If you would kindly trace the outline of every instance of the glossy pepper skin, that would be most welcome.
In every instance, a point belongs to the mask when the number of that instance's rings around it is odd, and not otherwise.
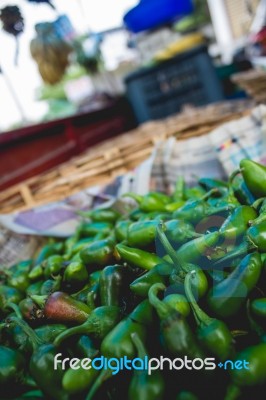
[[[156,235],[156,229],[160,221],[156,220],[149,220],[147,221],[141,221],[133,223],[129,226],[127,234],[127,242],[129,246],[133,247],[144,248],[149,245],[153,243],[154,243]]]
[[[62,256],[58,255],[53,255],[55,256],[50,256],[48,259],[43,262],[44,270],[44,276],[48,279],[52,276],[54,276],[60,273],[60,272],[64,267],[64,259]]]
[[[162,400],[163,398],[165,385],[164,380],[160,371],[158,369],[149,375],[147,370],[141,371],[135,370],[131,381],[129,387],[128,396],[128,400],[134,400],[138,399],[145,400]],[[147,356],[147,352],[144,345],[142,341],[136,333],[132,333],[131,336],[132,340],[137,351],[137,357],[143,360]]]
[[[114,229],[115,237],[118,242],[121,242],[127,239],[127,234],[129,226],[133,223],[129,220],[125,220],[121,219],[116,222]]]
[[[84,391],[89,389],[99,374],[99,371],[93,368],[87,369],[82,368],[81,359],[78,365],[81,369],[69,369],[65,372],[63,377],[62,384],[64,391],[70,395],[73,395]]]
[[[80,261],[74,261],[69,263],[64,272],[63,278],[64,282],[69,284],[73,286],[74,287],[76,286],[81,287],[88,281],[89,275],[86,268],[84,263]]]
[[[186,297],[182,295],[177,293],[172,293],[174,294],[169,294],[164,297],[163,302],[169,305],[176,311],[184,317],[187,317],[190,313],[190,308],[189,303],[186,298]]]
[[[214,286],[209,292],[207,298],[207,302],[210,309],[218,316],[225,318],[233,315],[238,311],[245,300],[248,294],[254,287],[258,281],[261,273],[262,265],[261,258],[259,253],[253,253],[247,255],[226,279]]]
[[[128,291],[129,277],[129,273],[128,268],[120,265],[111,265],[113,266],[108,266],[103,269],[101,273],[99,281],[100,289],[100,293],[101,305],[106,306],[121,306],[127,291]]]
[[[231,215],[226,219],[218,231],[227,239],[231,239],[239,242],[249,227],[250,222],[256,219],[257,215],[256,211],[252,207],[248,206],[240,206],[235,208]]]
[[[100,222],[115,223],[117,219],[121,216],[118,212],[112,209],[97,208],[97,209],[86,211],[78,211],[78,214],[82,216],[83,217],[91,219],[94,222]]]
[[[190,223],[181,220],[173,219],[175,220],[166,221],[165,224],[165,233],[169,241],[174,245],[181,245],[190,240],[201,236],[201,234],[198,234]]]
[[[91,311],[91,309],[85,304],[76,300],[67,294],[63,292],[55,292],[48,296],[32,296],[32,300],[43,309],[43,313],[46,319],[58,323],[82,323],[86,321]]]
[[[122,196],[125,197],[129,197],[135,200],[139,205],[139,209],[144,212],[160,211],[164,211],[166,210],[165,206],[171,202],[171,201],[170,197],[162,193],[155,192],[151,192],[143,196],[139,195],[137,195],[134,193],[127,193]]]
[[[81,231],[81,237],[92,237],[98,234],[102,234],[106,236],[109,235],[114,225],[107,222],[94,222],[84,223],[86,222],[82,223],[80,233]]]
[[[250,227],[247,232],[247,237],[249,242],[256,247],[259,252],[262,253],[266,252],[266,221],[264,221],[256,225]]]
[[[266,197],[266,167],[254,161],[248,159],[244,159],[240,161],[240,167],[242,175],[246,184],[248,188],[255,198]]]
[[[114,357],[119,358],[126,356],[131,359],[136,358],[137,351],[132,341],[131,334],[133,333],[137,333],[141,340],[145,340],[147,333],[147,328],[152,324],[153,318],[153,311],[151,306],[147,300],[144,300],[124,319],[117,324],[105,337],[101,343],[100,352],[104,357],[110,358]],[[91,400],[98,389],[104,382],[112,376],[112,372],[109,368],[108,370],[102,370],[98,377],[91,388],[85,400]]]
[[[240,203],[240,204],[245,205],[251,205],[255,202],[255,198],[250,191],[247,186],[242,176],[238,175],[233,179],[232,186],[233,191],[235,196]]]
[[[23,293],[19,291],[19,290],[12,287],[6,286],[8,285],[2,285],[1,283],[0,288],[0,312],[6,313],[7,311],[7,303],[11,302],[17,304],[23,299]]]
[[[130,283],[130,290],[137,295],[142,297],[146,297],[148,296],[148,292],[150,288],[154,283],[158,283],[158,282],[166,284],[172,271],[173,267],[173,265],[168,263],[162,263],[164,264],[159,264],[154,267],[153,268]]]
[[[119,308],[115,306],[102,306],[93,310],[86,321],[82,324],[68,329],[63,332],[55,339],[54,344],[55,346],[59,346],[64,340],[75,335],[79,335],[92,334],[95,338],[101,339],[105,337],[110,331],[119,321],[121,318],[121,313]]]
[[[203,357],[203,353],[199,346],[189,325],[183,316],[172,308],[170,305],[160,300],[157,296],[158,292],[163,291],[167,288],[163,284],[158,283],[153,285],[150,289],[148,294],[150,303],[155,309],[160,319],[160,329],[162,345],[167,353],[173,356],[187,356],[191,358]]]
[[[148,270],[152,269],[155,265],[160,264],[164,261],[156,255],[152,253],[139,249],[130,247],[123,244],[117,244],[115,248],[116,252],[115,254],[118,261],[122,260],[122,261],[126,262],[130,265],[141,268],[142,269]]]
[[[53,255],[59,254],[63,251],[64,245],[62,242],[58,242],[54,243],[48,244],[42,247],[42,248],[35,259],[34,264],[35,266],[40,264],[49,257]]]
[[[196,301],[192,292],[191,281],[196,274],[192,272],[186,275],[185,282],[185,290],[186,296],[192,309],[196,321],[198,326],[197,331],[197,335],[199,342],[203,347],[205,351],[216,357],[222,361],[227,360],[231,356],[233,349],[232,345],[233,341],[233,338],[229,329],[226,324],[222,321],[214,318],[210,318],[199,306]]]
[[[4,346],[0,346],[0,361],[1,359],[0,368],[0,383],[1,389],[10,385],[14,385],[21,380],[24,367],[24,361],[23,357],[20,352]]]
[[[102,267],[112,263],[113,260],[114,244],[113,240],[109,239],[104,239],[91,243],[93,244],[90,244],[84,249],[80,252],[80,257],[82,261],[87,265],[85,266],[94,266],[98,268],[102,266]]]
[[[253,315],[263,319],[266,319],[266,298],[264,297],[265,298],[260,298],[252,300],[250,306],[251,311]]]
[[[67,400],[68,397],[62,388],[63,371],[59,363],[56,370],[54,367],[54,361],[57,351],[53,345],[49,344],[44,344],[26,322],[15,317],[9,319],[9,324],[15,324],[21,327],[28,337],[32,346],[33,352],[30,359],[29,367],[29,371],[32,377],[38,386],[48,398],[56,400],[58,399]]]

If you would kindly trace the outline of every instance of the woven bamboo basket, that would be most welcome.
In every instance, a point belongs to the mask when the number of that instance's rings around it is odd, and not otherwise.
[[[155,144],[172,136],[181,140],[204,135],[223,123],[240,117],[248,113],[252,104],[244,101],[224,102],[198,108],[185,108],[183,112],[163,120],[145,123],[136,129],[104,142],[91,148],[84,153],[55,168],[9,188],[0,194],[0,214],[28,209],[36,206],[63,199],[83,189],[96,185],[103,185],[108,183],[118,176],[122,175],[138,166],[143,161],[149,157],[153,150]]]

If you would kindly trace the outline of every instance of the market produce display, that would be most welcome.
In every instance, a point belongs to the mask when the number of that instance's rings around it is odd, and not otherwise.
[[[127,212],[123,215],[114,207],[78,212],[81,222],[74,235],[64,240],[50,238],[33,260],[24,260],[8,269],[1,265],[0,284],[0,371],[1,399],[110,400],[124,399],[135,400],[190,400],[223,399],[227,400],[264,399],[266,386],[266,269],[266,167],[249,160],[242,160],[238,171],[234,172],[227,182],[206,178],[200,179],[195,187],[188,188],[181,177],[176,184],[175,191],[170,195],[154,192],[142,196],[132,193],[126,194]],[[93,361],[98,368],[86,368]]]

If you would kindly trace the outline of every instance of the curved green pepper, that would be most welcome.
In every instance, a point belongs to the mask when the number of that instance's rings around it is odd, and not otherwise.
[[[241,173],[248,188],[255,198],[266,197],[266,167],[254,161],[247,159],[242,159],[240,162]]]
[[[116,211],[112,209],[97,208],[97,209],[86,211],[77,211],[77,214],[81,215],[83,217],[91,219],[94,222],[102,222],[113,223],[122,215]]]
[[[266,298],[260,298],[252,300],[250,307],[252,312],[252,313],[258,317],[265,319],[266,319]]]
[[[140,221],[133,223],[129,226],[126,239],[129,246],[133,247],[144,248],[149,245],[153,243],[154,243],[156,235],[156,229],[160,221],[156,220],[148,220],[146,221]]]
[[[0,380],[1,390],[10,385],[14,385],[21,380],[21,376],[23,372],[24,366],[24,360],[21,354],[17,351],[7,347],[0,345],[0,361],[1,359],[0,368]]]
[[[92,243],[90,244],[80,252],[80,257],[83,262],[88,266],[93,266],[97,267],[101,266],[105,266],[112,263],[113,260],[114,244],[113,240],[109,239],[104,239]]]
[[[122,244],[120,243],[115,246],[115,251],[116,251],[115,255],[118,260],[122,259],[125,263],[126,262],[131,265],[136,267],[148,270],[152,269],[155,265],[163,263],[163,260],[156,255],[152,253],[139,249],[130,247]]]
[[[6,309],[7,303],[11,302],[17,304],[24,298],[22,297],[24,297],[22,292],[15,288],[0,284],[0,309],[2,312],[6,312]]]
[[[80,360],[77,366],[79,366],[79,369],[70,369],[66,371],[63,377],[62,384],[63,388],[67,393],[72,395],[78,393],[82,392],[89,389],[92,385],[99,374],[99,371],[93,368],[87,369],[82,368],[81,364],[82,360]]]
[[[151,286],[155,283],[162,283],[166,284],[171,273],[174,265],[166,263],[162,263],[164,264],[159,264],[154,266],[153,268],[130,283],[130,290],[137,295],[142,297],[146,297],[148,296],[148,292]]]
[[[133,199],[139,204],[139,208],[140,210],[145,212],[160,211],[164,211],[166,210],[165,206],[171,202],[171,198],[168,196],[162,193],[156,192],[149,192],[149,193],[143,196],[135,194],[136,193],[127,193],[122,196],[125,197],[129,197]]]
[[[247,238],[250,243],[257,248],[257,250],[261,253],[262,253],[266,252],[266,221],[264,221],[256,225],[250,227],[247,232]]]
[[[85,284],[88,280],[89,276],[86,268],[83,262],[79,261],[74,261],[69,263],[64,272],[63,278],[64,282],[74,286],[81,286]]]
[[[99,282],[100,286],[100,290],[101,306],[122,306],[122,302],[124,301],[123,295],[128,291],[129,270],[125,267],[120,265],[114,265],[112,266],[108,266],[103,269],[100,278]]]
[[[249,226],[250,221],[256,220],[257,214],[253,207],[247,206],[240,206],[235,209],[232,213],[224,222],[218,231],[227,239],[232,239],[236,241],[241,239],[245,233]]]
[[[221,317],[228,317],[233,315],[238,311],[245,300],[248,294],[254,287],[258,281],[261,273],[262,265],[261,258],[258,252],[247,255],[228,277],[213,287],[209,292],[207,298],[208,305],[215,314]]]
[[[190,272],[192,273],[187,274],[185,280],[185,291],[186,295],[194,314],[196,322],[198,326],[197,335],[199,342],[203,347],[207,351],[211,354],[215,356],[219,359],[223,361],[227,359],[232,354],[233,346],[232,348],[233,338],[230,331],[224,322],[220,320],[214,318],[210,318],[199,306],[195,300],[194,296],[192,292],[191,281],[195,277],[196,273]]]
[[[121,242],[127,239],[127,234],[129,226],[132,224],[132,221],[128,220],[120,220],[116,222],[114,230],[116,240],[119,242]]]

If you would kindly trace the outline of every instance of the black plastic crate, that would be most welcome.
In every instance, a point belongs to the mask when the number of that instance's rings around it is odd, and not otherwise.
[[[200,46],[179,55],[156,66],[152,67],[143,68],[127,76],[125,80],[128,98],[132,106],[138,122],[141,123],[153,119],[158,119],[166,117],[179,111],[184,104],[192,104],[198,106],[222,100],[224,99],[222,88],[214,66],[205,46]]]

